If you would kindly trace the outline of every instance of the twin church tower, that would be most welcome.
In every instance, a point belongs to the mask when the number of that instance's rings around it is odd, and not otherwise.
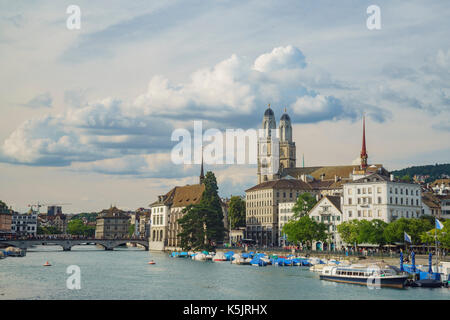
[[[292,139],[292,129],[291,120],[285,109],[285,113],[281,117],[278,129],[276,127],[276,122],[274,113],[269,104],[268,108],[265,111],[262,123],[262,127],[264,131],[264,136],[258,140],[258,169],[257,173],[258,179],[258,184],[266,181],[275,180],[280,178],[283,170],[286,168],[296,168],[296,146]],[[272,146],[273,140],[271,136],[273,132],[272,130],[278,130],[279,150],[276,150],[275,146]]]

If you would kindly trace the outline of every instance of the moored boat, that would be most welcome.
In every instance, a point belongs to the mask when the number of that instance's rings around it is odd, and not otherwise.
[[[388,267],[368,266],[325,266],[320,275],[320,279],[329,281],[363,285],[370,285],[383,287],[400,288],[404,287],[409,275],[404,273],[398,273],[393,269]]]

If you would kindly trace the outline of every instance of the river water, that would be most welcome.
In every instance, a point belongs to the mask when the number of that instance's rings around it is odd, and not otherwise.
[[[393,289],[388,288],[372,289],[362,286],[321,281],[316,273],[310,272],[306,267],[278,267],[274,266],[260,267],[233,265],[228,262],[219,263],[195,261],[190,259],[170,258],[167,254],[144,251],[138,248],[117,248],[113,251],[106,251],[94,246],[76,246],[69,252],[62,251],[60,247],[46,246],[39,246],[28,251],[26,257],[10,257],[0,260],[0,299],[178,299],[189,300],[202,299],[211,300],[229,299],[233,300],[252,299],[268,299],[272,300],[285,299],[391,299],[450,300],[450,289],[423,289],[419,288]],[[71,290],[66,288],[66,280],[70,275],[65,272],[69,265],[78,265],[81,271],[81,290]],[[47,260],[51,263],[51,267],[42,266]],[[154,260],[156,265],[148,265],[148,260]]]

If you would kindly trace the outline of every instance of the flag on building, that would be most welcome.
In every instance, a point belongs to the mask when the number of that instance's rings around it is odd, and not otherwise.
[[[444,228],[443,224],[437,219],[435,219],[436,223],[436,229],[441,230]]]
[[[413,243],[411,241],[411,237],[405,232],[404,233],[404,241],[411,243]]]

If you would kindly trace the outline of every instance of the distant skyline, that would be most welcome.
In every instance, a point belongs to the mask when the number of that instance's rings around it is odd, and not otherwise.
[[[206,127],[222,130],[229,128],[260,128],[264,111],[270,103],[278,123],[285,107],[291,117],[297,152],[297,166],[301,166],[303,153],[306,166],[352,164],[361,151],[362,115],[366,113],[366,138],[369,163],[382,163],[389,171],[421,164],[450,163],[450,45],[448,41],[450,3],[443,1],[376,2],[381,10],[381,30],[367,30],[367,6],[375,3],[363,1],[234,1],[121,1],[76,1],[81,10],[81,30],[68,30],[66,9],[72,2],[43,0],[28,2],[0,0],[0,106],[3,115],[0,119],[0,199],[23,213],[29,203],[72,203],[63,207],[64,212],[98,211],[114,204],[127,211],[146,206],[174,186],[197,183],[200,165],[178,166],[170,163],[171,133],[177,127],[191,130],[194,120],[203,120]],[[256,166],[206,166],[205,170],[213,170],[218,180],[221,197],[244,193],[245,189],[256,184]]]

